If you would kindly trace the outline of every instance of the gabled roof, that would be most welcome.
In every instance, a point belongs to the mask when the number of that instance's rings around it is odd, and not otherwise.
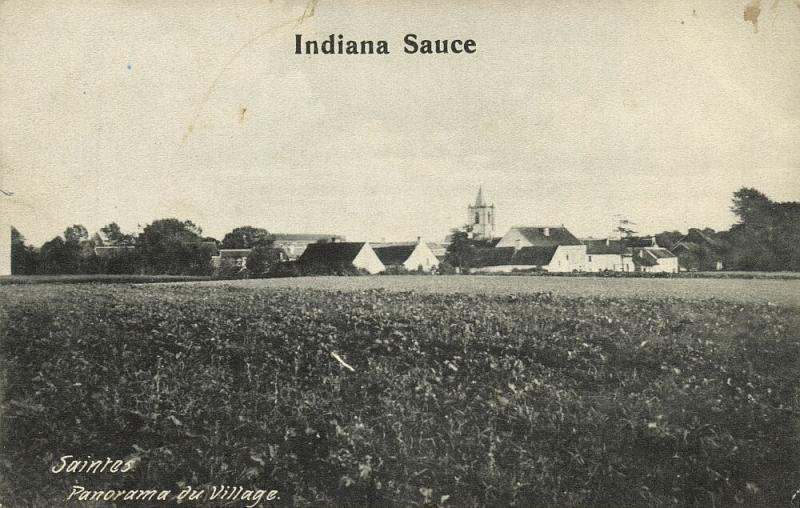
[[[352,263],[359,253],[365,244],[365,242],[336,242],[332,243],[310,243],[301,256],[298,261],[302,264],[341,265]]]
[[[484,207],[485,203],[482,191],[482,187],[479,187],[479,189],[474,206],[477,207]]]
[[[218,249],[219,256],[223,258],[233,258],[246,257],[250,254],[252,249]]]
[[[532,247],[524,247],[518,250],[511,259],[511,265],[517,265],[546,266],[550,263],[554,255],[558,248],[558,246],[534,246]]]
[[[587,248],[587,255],[598,255],[609,254],[622,255],[625,253],[626,249],[625,245],[619,240],[607,240],[603,239],[591,240],[583,240],[583,242]]]
[[[563,226],[554,227],[538,226],[515,226],[511,230],[517,230],[534,246],[571,245],[581,245],[581,242],[570,232]]]
[[[416,248],[416,244],[401,244],[399,245],[390,245],[373,247],[373,249],[382,263],[386,266],[395,265],[402,265],[411,255]]]
[[[301,241],[316,242],[322,240],[329,240],[334,237],[338,241],[343,241],[344,237],[343,236],[328,234],[273,234],[272,236],[276,242],[283,241]]]
[[[474,260],[476,267],[496,266],[509,265],[514,255],[515,251],[514,247],[503,247],[499,248],[477,248],[474,252]]]
[[[512,265],[535,266],[545,266],[549,264],[558,248],[558,246],[535,246],[531,247],[524,247],[518,250],[513,247],[487,248],[480,248],[475,251],[475,258],[476,267],[482,267]]]
[[[675,255],[666,248],[646,248],[645,250],[655,258],[662,259],[675,257]]]

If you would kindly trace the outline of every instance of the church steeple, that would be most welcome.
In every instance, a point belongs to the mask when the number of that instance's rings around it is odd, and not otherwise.
[[[468,223],[471,228],[473,238],[484,240],[488,240],[494,238],[495,220],[495,209],[494,204],[488,206],[482,190],[482,185],[479,188],[474,205],[468,205]]]
[[[482,186],[479,186],[479,189],[474,206],[477,207],[484,207],[485,203],[482,191]]]

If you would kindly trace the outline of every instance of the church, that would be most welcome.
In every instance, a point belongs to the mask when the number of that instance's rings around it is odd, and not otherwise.
[[[468,216],[467,223],[470,227],[472,239],[479,240],[493,240],[495,237],[495,204],[487,205],[483,194],[482,187],[479,187],[478,193],[474,205],[468,205]]]

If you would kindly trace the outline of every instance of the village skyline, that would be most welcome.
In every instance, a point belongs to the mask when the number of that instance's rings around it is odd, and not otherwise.
[[[251,1],[231,2],[224,10],[210,3],[192,8],[164,5],[150,12],[113,4],[88,6],[77,2],[44,2],[35,10],[9,0],[0,11],[0,98],[0,187],[16,194],[0,203],[3,221],[14,225],[32,244],[42,244],[73,223],[95,230],[113,220],[129,231],[164,216],[192,220],[214,238],[247,223],[277,232],[331,232],[355,239],[439,239],[464,222],[465,209],[480,184],[497,206],[498,229],[524,224],[566,224],[577,236],[603,236],[617,213],[633,221],[644,234],[699,226],[726,230],[734,221],[729,199],[738,188],[755,187],[776,201],[800,201],[799,104],[794,93],[800,65],[798,22],[800,13],[792,3],[775,4],[768,23],[743,20],[741,7],[720,0],[693,6],[665,2],[580,5],[522,4],[487,17],[481,5],[336,6],[320,1],[312,16],[305,16],[306,2],[276,2],[254,9]],[[467,59],[445,54],[425,62],[394,53],[376,58],[294,55],[294,34],[320,39],[341,32],[358,39],[399,39],[411,29],[420,35],[475,39],[481,49]]]

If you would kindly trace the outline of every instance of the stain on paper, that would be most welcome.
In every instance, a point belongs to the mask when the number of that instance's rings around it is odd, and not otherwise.
[[[745,6],[743,17],[745,21],[752,23],[754,28],[754,32],[758,32],[758,19],[761,13],[761,0],[753,0]]]

